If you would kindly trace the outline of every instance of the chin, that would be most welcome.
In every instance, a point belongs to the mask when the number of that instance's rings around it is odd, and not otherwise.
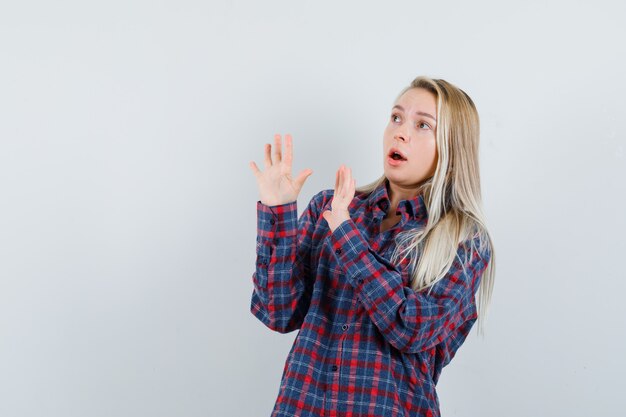
[[[395,183],[401,183],[405,181],[406,179],[405,177],[395,172],[390,172],[386,171],[384,174],[388,181]]]
[[[416,187],[421,185],[432,178],[432,176],[419,178],[411,177],[402,174],[397,172],[389,171],[385,170],[384,173],[385,177],[387,178],[389,182],[393,182],[395,184],[406,186],[416,186]]]

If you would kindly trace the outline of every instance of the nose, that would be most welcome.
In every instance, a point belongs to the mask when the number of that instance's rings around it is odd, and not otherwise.
[[[408,134],[407,133],[400,129],[398,129],[394,135],[394,139],[399,140],[403,142],[408,142],[409,138]]]

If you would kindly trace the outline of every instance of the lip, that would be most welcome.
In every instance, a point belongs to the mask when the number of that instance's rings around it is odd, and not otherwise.
[[[394,152],[400,154],[403,159],[406,160],[407,160],[406,155],[400,150],[398,148],[392,147],[389,151],[387,155],[390,158],[393,154]]]
[[[407,162],[407,159],[403,152],[401,152],[398,148],[392,147],[389,151],[387,155],[387,161],[389,165],[394,167],[399,166],[404,163]],[[393,153],[394,153],[396,152],[401,155],[404,159],[400,160],[396,160],[392,158]]]
[[[402,164],[408,162],[405,160],[395,160],[389,156],[388,155],[387,160],[388,164],[395,167],[395,166],[399,166]]]

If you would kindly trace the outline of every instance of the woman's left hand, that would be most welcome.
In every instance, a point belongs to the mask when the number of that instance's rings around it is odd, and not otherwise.
[[[334,195],[331,204],[332,210],[325,210],[322,215],[329,225],[332,233],[343,222],[350,219],[348,208],[354,197],[355,193],[355,181],[352,177],[351,173],[351,169],[341,165],[336,174],[336,181]]]

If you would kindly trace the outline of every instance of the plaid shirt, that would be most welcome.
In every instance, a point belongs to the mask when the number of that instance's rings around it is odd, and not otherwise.
[[[477,317],[474,295],[490,257],[489,249],[464,265],[458,261],[470,253],[468,244],[459,245],[455,261],[445,277],[434,286],[431,293],[410,289],[409,258],[394,266],[388,261],[395,246],[394,239],[401,230],[425,227],[427,214],[422,195],[399,203],[400,223],[380,234],[380,224],[390,206],[387,188],[383,183],[368,196],[358,192],[349,207],[350,217],[332,232],[321,214],[330,207],[334,190],[325,190],[316,194],[298,220],[296,201],[270,207],[257,200],[257,260],[250,311],[270,329],[283,333],[299,330],[285,363],[277,400],[272,413],[272,417],[315,416],[440,416],[439,402],[435,387],[442,368],[448,364],[468,334]]]

